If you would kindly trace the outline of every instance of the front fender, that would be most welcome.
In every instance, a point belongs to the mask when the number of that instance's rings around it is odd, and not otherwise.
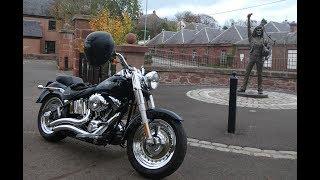
[[[156,108],[152,109],[149,109],[146,111],[147,115],[148,120],[149,118],[149,122],[150,122],[155,119],[167,119],[181,123],[183,120],[181,117],[172,111],[166,109],[160,108]],[[129,122],[124,134],[124,139],[127,139],[127,137],[129,133],[136,125],[140,125],[141,123],[141,118],[140,114],[136,116]]]
[[[158,118],[161,119],[161,118],[165,119],[169,119],[177,121],[183,121],[183,119],[178,115],[174,112],[166,109],[160,108],[156,108],[152,109],[148,109],[147,111],[147,115],[148,119],[154,119]]]

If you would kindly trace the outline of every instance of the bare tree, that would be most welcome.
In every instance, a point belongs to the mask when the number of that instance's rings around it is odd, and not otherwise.
[[[181,21],[182,20],[189,23],[193,22],[197,23],[201,23],[201,18],[198,14],[194,14],[190,11],[186,11],[182,12],[179,12],[175,14],[175,16],[177,20],[177,21]]]
[[[208,15],[204,14],[200,14],[199,17],[200,15],[200,22],[209,26],[212,28],[220,28],[219,24],[218,23],[214,18]]]

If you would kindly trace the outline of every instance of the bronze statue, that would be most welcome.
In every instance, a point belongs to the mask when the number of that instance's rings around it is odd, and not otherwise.
[[[258,92],[259,94],[263,94],[262,83],[262,70],[264,62],[264,60],[266,60],[270,54],[270,47],[267,40],[263,37],[264,30],[263,28],[266,23],[266,21],[265,20],[261,21],[260,25],[258,26],[251,32],[251,27],[250,18],[252,14],[251,12],[247,17],[248,18],[247,25],[248,35],[248,39],[250,47],[249,58],[249,62],[246,68],[246,71],[243,83],[241,87],[238,91],[239,92],[245,92],[248,82],[250,74],[254,65],[256,65],[257,72],[258,78]]]

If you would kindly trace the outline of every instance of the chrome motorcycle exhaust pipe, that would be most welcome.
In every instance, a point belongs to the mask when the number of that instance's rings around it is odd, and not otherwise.
[[[77,126],[81,125],[85,123],[89,120],[90,113],[90,109],[89,109],[85,117],[79,120],[80,119],[70,118],[64,118],[58,119],[50,123],[49,122],[49,126],[55,126],[63,124],[69,124]]]
[[[84,134],[84,133],[79,134],[78,133],[76,137],[85,138],[87,137],[92,138],[98,137],[103,134],[104,130],[105,132],[106,130],[108,127],[108,126],[111,122],[112,121],[121,114],[119,113],[117,113],[109,119],[106,123],[106,125],[103,125],[101,126],[93,132],[92,133],[88,133]]]
[[[71,131],[77,134],[76,137],[82,138],[86,138],[86,137],[90,138],[94,138],[99,136],[107,129],[108,125],[101,126],[96,130],[92,133],[90,133],[74,126],[69,124],[67,125],[61,125],[55,126],[51,129],[54,131],[58,131],[65,130]],[[121,114],[120,113],[117,113],[107,121],[107,124],[111,124],[109,123]],[[63,118],[66,119],[68,118]],[[71,119],[70,117],[69,119]]]
[[[77,134],[85,135],[89,135],[91,134],[87,132],[74,126],[70,125],[59,125],[52,128],[53,131],[57,131],[66,130],[74,132]]]

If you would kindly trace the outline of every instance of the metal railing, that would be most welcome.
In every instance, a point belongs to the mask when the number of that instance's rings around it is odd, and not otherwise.
[[[146,54],[145,59],[154,67],[196,67],[219,68],[242,69],[245,69],[249,61],[249,57],[245,57],[242,59],[238,56],[231,56],[227,55],[218,57],[216,56],[202,55],[179,53],[170,51],[154,49],[150,49]],[[272,57],[265,61],[264,62],[264,71],[279,71],[296,72],[296,63],[297,65],[296,59],[280,58],[276,57]],[[256,68],[254,65],[254,69]]]

